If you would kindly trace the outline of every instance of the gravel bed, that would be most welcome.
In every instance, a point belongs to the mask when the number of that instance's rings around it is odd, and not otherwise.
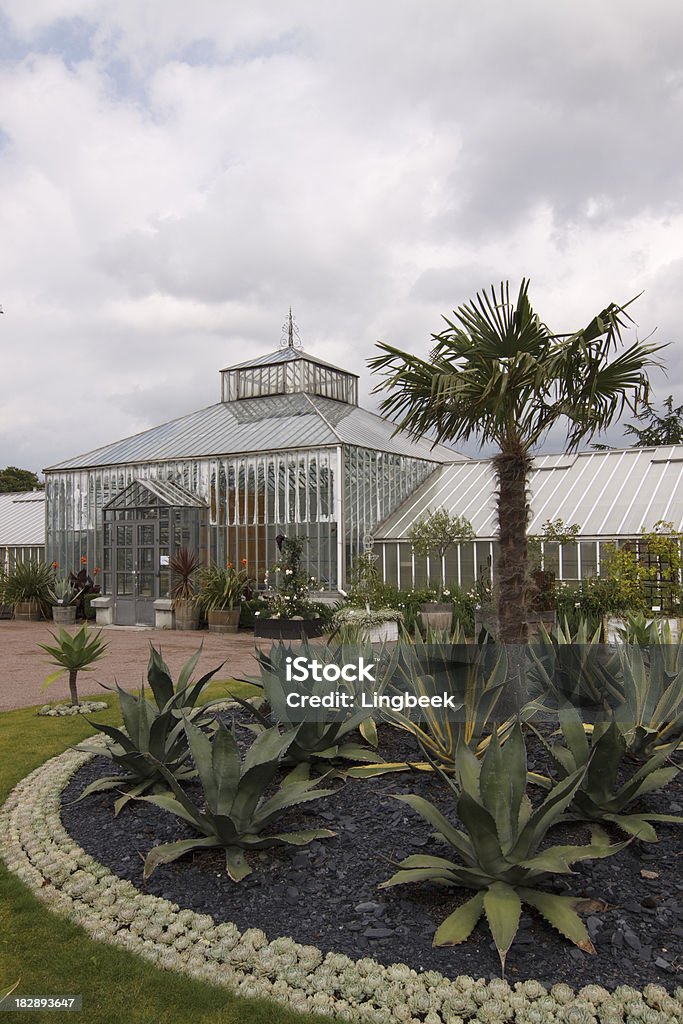
[[[62,795],[62,820],[67,831],[89,854],[140,889],[241,928],[261,928],[271,940],[279,935],[355,958],[369,956],[383,964],[406,963],[415,969],[436,970],[451,978],[461,975],[489,978],[500,975],[498,956],[486,924],[481,921],[468,942],[448,950],[431,947],[435,927],[471,893],[421,883],[378,892],[377,886],[394,871],[394,862],[418,852],[452,857],[451,850],[430,839],[431,826],[391,796],[412,791],[432,800],[453,817],[452,803],[442,784],[428,773],[416,772],[388,775],[376,779],[339,781],[335,795],[292,812],[281,825],[288,828],[325,826],[337,831],[334,838],[315,842],[305,849],[271,849],[250,855],[255,873],[237,885],[226,876],[223,856],[217,851],[203,852],[157,869],[146,883],[142,878],[143,857],[155,845],[194,835],[189,826],[148,803],[134,802],[113,818],[114,794],[101,794],[73,803],[88,783],[111,772],[111,763],[98,756],[78,771]],[[610,989],[625,983],[639,988],[654,981],[672,990],[683,974],[683,854],[680,825],[658,825],[659,844],[634,842],[614,858],[576,865],[576,874],[549,880],[549,890],[605,901],[607,907],[586,917],[598,955],[584,954],[525,906],[519,932],[507,957],[506,976],[511,982],[533,978],[547,985],[563,981],[577,988],[594,982]],[[388,761],[416,757],[412,741],[394,729],[382,727],[380,749]],[[679,777],[663,793],[648,796],[647,809],[683,814],[683,777]],[[566,826],[556,833],[553,841],[585,841],[588,833],[580,826]],[[547,756],[532,736],[528,740],[530,768],[544,769]],[[187,788],[196,801],[198,786]]]

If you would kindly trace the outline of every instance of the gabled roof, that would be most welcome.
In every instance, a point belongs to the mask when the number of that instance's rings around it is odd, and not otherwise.
[[[324,367],[335,370],[348,376],[358,377],[358,375],[334,365],[307,353],[303,350],[287,346],[247,361],[224,368],[222,372],[268,365],[275,365],[295,361],[300,359],[315,363]]]
[[[581,536],[593,538],[634,537],[662,520],[672,522],[677,531],[683,531],[683,445],[674,446],[583,452],[571,455],[542,455],[535,458],[529,483],[532,518],[528,528],[529,534],[540,534],[546,520],[560,518],[567,526],[579,524]],[[436,471],[395,511],[375,531],[375,540],[406,539],[411,526],[428,510],[443,507],[470,520],[477,538],[492,539],[496,535],[494,474],[491,460],[473,460],[447,465]]]
[[[45,542],[45,491],[0,493],[0,546],[19,547],[42,546]]]
[[[441,463],[466,457],[442,445],[433,446],[428,440],[414,441],[405,434],[394,435],[395,426],[386,419],[355,405],[303,393],[295,393],[219,403],[51,466],[47,471],[193,458],[332,446],[344,443]]]

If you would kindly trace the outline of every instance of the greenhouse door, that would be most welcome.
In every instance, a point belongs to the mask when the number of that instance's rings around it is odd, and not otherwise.
[[[158,595],[159,544],[158,511],[151,510],[137,510],[141,518],[129,518],[130,512],[123,521],[115,520],[113,524],[113,567],[114,621],[120,625],[154,625],[154,601]]]

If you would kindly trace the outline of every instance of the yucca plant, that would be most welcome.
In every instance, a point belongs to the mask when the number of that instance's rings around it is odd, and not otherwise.
[[[147,700],[142,689],[136,696],[116,685],[124,729],[92,722],[94,727],[114,741],[100,752],[120,770],[117,774],[94,781],[79,796],[79,800],[97,792],[118,790],[123,793],[113,806],[116,816],[128,801],[151,790],[167,789],[166,776],[160,769],[165,769],[180,780],[186,781],[197,774],[191,760],[184,725],[189,720],[206,727],[212,724],[206,710],[217,701],[197,706],[204,688],[222,666],[218,666],[193,683],[191,677],[201,653],[201,646],[182,668],[176,687],[160,652],[151,646],[147,677],[154,701]]]
[[[517,932],[524,902],[539,912],[552,926],[586,952],[596,952],[577,910],[583,902],[579,897],[555,895],[539,887],[549,874],[571,874],[571,865],[577,861],[610,856],[626,844],[611,845],[601,828],[593,827],[591,844],[550,846],[540,850],[551,827],[557,823],[572,801],[586,770],[580,768],[553,787],[535,811],[526,793],[527,779],[526,751],[521,725],[516,722],[502,746],[496,729],[482,761],[464,743],[456,753],[456,779],[439,773],[455,798],[457,814],[464,829],[457,828],[429,801],[417,795],[396,796],[437,829],[435,838],[450,845],[458,855],[460,864],[441,856],[413,855],[401,861],[395,874],[380,888],[422,881],[476,890],[475,894],[440,923],[434,937],[434,946],[456,945],[467,940],[483,913],[487,918],[504,972],[506,956]]]
[[[626,833],[645,841],[656,841],[658,837],[651,822],[683,823],[683,817],[667,814],[647,812],[628,813],[629,807],[647,793],[662,789],[677,776],[679,769],[674,765],[665,766],[678,744],[674,741],[662,747],[655,753],[625,781],[619,782],[620,773],[627,763],[628,742],[626,736],[615,719],[607,715],[587,730],[579,713],[575,707],[566,707],[559,711],[560,730],[564,742],[551,745],[541,736],[542,741],[553,757],[563,779],[574,777],[578,770],[583,774],[565,818],[613,824]]]
[[[57,634],[50,633],[57,645],[41,644],[37,645],[49,654],[53,663],[58,666],[57,670],[46,677],[42,689],[46,688],[67,672],[72,705],[78,705],[77,677],[79,672],[91,670],[91,666],[103,656],[109,644],[102,640],[102,631],[92,634],[85,623],[76,633],[72,634],[63,629],[59,629]]]
[[[212,738],[187,719],[184,727],[203,791],[204,809],[200,810],[189,798],[172,773],[163,765],[158,766],[173,793],[146,796],[142,798],[186,821],[203,836],[156,846],[146,855],[144,877],[148,877],[159,864],[169,863],[192,851],[220,848],[225,850],[227,872],[234,881],[240,881],[252,872],[245,855],[246,851],[263,849],[275,845],[305,846],[313,840],[334,835],[330,830],[320,828],[267,834],[268,830],[284,811],[303,803],[331,795],[333,790],[313,790],[321,779],[309,780],[306,765],[297,765],[274,793],[272,788],[282,758],[292,740],[292,734],[281,734],[275,726],[258,735],[242,760],[233,733],[221,723]]]

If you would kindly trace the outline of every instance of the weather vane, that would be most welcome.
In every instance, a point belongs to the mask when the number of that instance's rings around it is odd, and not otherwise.
[[[287,319],[282,326],[282,335],[280,341],[280,348],[302,349],[303,345],[300,337],[298,328],[293,317],[291,306],[290,307]]]

